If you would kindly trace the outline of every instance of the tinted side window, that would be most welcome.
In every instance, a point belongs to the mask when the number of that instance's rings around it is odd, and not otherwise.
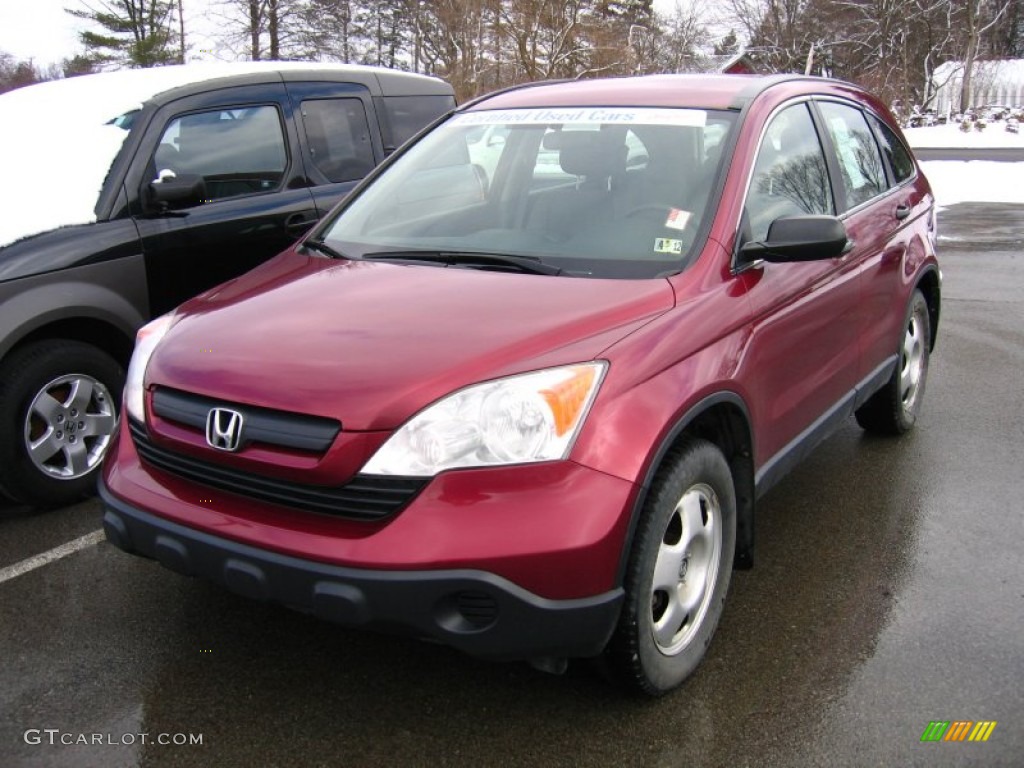
[[[900,184],[913,176],[914,172],[914,164],[908,149],[893,131],[887,125],[877,118],[870,116],[871,122],[875,125],[882,148],[888,160],[893,172],[896,184]]]
[[[837,154],[843,184],[846,194],[846,210],[869,200],[887,189],[884,168],[879,150],[861,110],[832,102],[821,102],[820,108]]]
[[[311,163],[332,182],[341,182],[361,179],[374,167],[374,163],[369,126],[362,101],[354,98],[303,101],[301,107],[304,126],[308,142]]]
[[[455,106],[454,98],[447,96],[427,95],[429,96],[389,96],[384,98],[384,107],[390,126],[392,147],[398,147],[435,119]]]
[[[208,201],[275,190],[280,186],[287,163],[284,135],[277,109],[269,105],[229,109],[221,109],[185,115],[173,119],[164,131],[154,157],[155,171],[169,170],[176,174],[197,174],[204,177]]]
[[[801,104],[785,109],[774,117],[767,127],[755,164],[752,180],[746,204],[746,210],[753,240],[764,240],[772,221],[783,216],[814,214],[834,214],[834,209],[825,159],[819,139],[806,105]]]

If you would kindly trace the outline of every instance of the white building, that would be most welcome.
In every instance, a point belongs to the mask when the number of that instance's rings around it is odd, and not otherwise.
[[[1024,105],[1024,59],[976,61],[973,67],[970,104],[964,106],[975,107],[993,104],[1012,106]],[[933,74],[932,81],[935,91],[935,98],[931,105],[939,114],[961,111],[960,98],[964,67],[963,62],[946,62],[938,67]]]

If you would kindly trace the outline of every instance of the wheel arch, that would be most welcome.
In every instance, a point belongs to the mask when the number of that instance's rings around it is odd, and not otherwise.
[[[733,475],[737,504],[735,569],[749,569],[753,564],[755,490],[754,485],[754,444],[749,411],[744,400],[735,392],[723,391],[705,397],[685,412],[665,434],[646,466],[639,491],[634,502],[618,568],[617,581],[621,584],[624,578],[640,514],[646,502],[655,474],[673,448],[687,438],[700,438],[712,443],[722,451]]]
[[[29,331],[5,350],[5,356],[28,345],[43,341],[61,339],[77,341],[94,346],[110,354],[117,362],[126,368],[132,352],[134,341],[133,337],[125,333],[124,329],[102,319],[81,316],[56,319]]]
[[[133,349],[135,331],[144,324],[146,317],[126,298],[104,286],[62,282],[38,286],[6,298],[0,306],[0,360],[28,344],[51,339],[70,339],[93,345],[109,354],[122,365],[126,365]]]

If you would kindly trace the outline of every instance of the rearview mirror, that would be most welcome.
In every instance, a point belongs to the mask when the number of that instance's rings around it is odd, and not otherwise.
[[[824,215],[782,217],[771,223],[765,240],[745,243],[739,250],[745,261],[794,262],[821,260],[835,258],[847,252],[852,245],[848,239],[844,224],[837,217]]]

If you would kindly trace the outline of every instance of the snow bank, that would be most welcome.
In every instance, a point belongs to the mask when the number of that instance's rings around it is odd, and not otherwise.
[[[920,163],[932,186],[940,209],[961,202],[997,202],[1024,203],[1024,175],[1021,163],[988,161],[927,161]],[[1024,149],[1024,124],[1019,135],[1005,131],[1005,122],[992,122],[982,131],[961,132],[958,125],[945,125],[904,129],[904,133],[911,146],[917,148],[989,148],[1008,147]]]
[[[961,202],[995,202],[1024,203],[1024,186],[1021,182],[1022,174],[1020,164],[1013,162],[979,161],[928,161],[920,163],[924,172],[931,184],[940,209]]]

